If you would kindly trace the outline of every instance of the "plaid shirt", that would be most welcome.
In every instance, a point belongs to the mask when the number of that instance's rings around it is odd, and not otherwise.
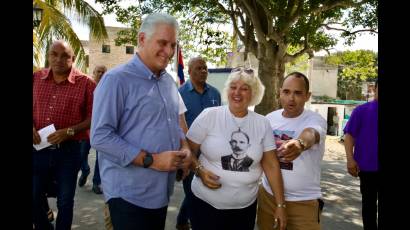
[[[38,130],[49,125],[54,124],[56,130],[70,127],[82,122],[86,119],[91,118],[93,97],[93,92],[96,86],[95,82],[89,77],[73,67],[67,79],[57,84],[54,80],[51,69],[43,69],[34,73],[33,76],[33,121],[34,127]],[[76,140],[89,139],[89,135],[84,131],[77,134],[72,138]]]

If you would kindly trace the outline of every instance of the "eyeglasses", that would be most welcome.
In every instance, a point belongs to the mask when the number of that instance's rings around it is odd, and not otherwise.
[[[247,73],[246,74],[252,75],[254,74],[254,70],[251,68],[239,67],[235,67],[237,68],[233,68],[231,71],[231,73],[237,72],[241,72],[240,71]]]

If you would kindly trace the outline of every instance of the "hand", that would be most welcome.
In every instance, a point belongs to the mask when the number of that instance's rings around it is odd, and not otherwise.
[[[278,155],[278,156],[282,161],[286,162],[290,162],[294,160],[303,152],[303,148],[300,144],[300,142],[295,139],[291,139],[293,140],[289,140],[283,143],[279,149],[277,150],[279,154]]]
[[[182,160],[185,156],[186,154],[180,151],[165,151],[158,154],[153,154],[154,161],[151,167],[159,171],[174,171],[180,168],[181,168],[183,160]]]
[[[285,230],[286,228],[287,222],[287,218],[285,210],[285,208],[276,208],[276,211],[274,215],[275,220],[279,221],[278,222],[278,227],[280,228],[273,228],[276,229]]]
[[[180,151],[185,155],[182,159],[182,164],[180,168],[184,170],[184,172],[188,172],[185,174],[188,175],[189,171],[191,165],[193,160],[192,159],[192,154],[190,149],[188,148],[182,148]]]
[[[59,144],[64,141],[68,139],[71,136],[67,135],[67,129],[60,129],[51,134],[47,137],[47,141],[52,144]]]
[[[359,172],[360,171],[356,161],[353,159],[348,159],[347,162],[347,167],[348,173],[354,177],[357,177]]]
[[[217,189],[221,187],[221,185],[218,181],[220,177],[216,175],[210,171],[205,169],[206,168],[203,168],[199,170],[199,175],[201,179],[203,184],[207,187],[211,189]]]
[[[41,140],[41,139],[36,129],[33,127],[33,144],[40,144]]]

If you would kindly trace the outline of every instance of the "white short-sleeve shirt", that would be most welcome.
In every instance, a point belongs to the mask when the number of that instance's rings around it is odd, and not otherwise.
[[[228,106],[206,108],[195,120],[188,131],[187,136],[190,140],[200,145],[201,154],[198,161],[208,170],[220,177],[219,181],[222,186],[218,189],[210,189],[203,184],[200,178],[194,177],[191,188],[193,193],[199,198],[218,209],[237,209],[247,207],[253,203],[257,197],[258,185],[258,181],[262,174],[262,168],[260,162],[264,152],[275,149],[276,147],[272,135],[272,130],[268,120],[263,116],[251,111],[243,118],[235,118],[229,110]]]
[[[282,142],[291,139],[296,139],[305,128],[314,128],[320,135],[320,142],[307,150],[303,151],[300,156],[295,159],[292,163],[292,169],[282,167],[281,171],[284,183],[284,193],[286,201],[292,201],[313,200],[321,197],[321,189],[320,185],[321,171],[321,162],[324,154],[325,148],[326,129],[327,125],[326,121],[317,113],[305,109],[299,117],[291,118],[282,117],[283,109],[281,109],[270,113],[266,116],[270,122],[273,132],[271,135],[274,136],[276,146],[279,148]],[[262,183],[266,191],[273,195],[266,176],[264,175],[262,179]]]

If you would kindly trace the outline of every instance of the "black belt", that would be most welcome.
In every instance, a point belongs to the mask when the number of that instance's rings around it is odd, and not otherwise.
[[[52,150],[53,150],[62,148],[68,145],[76,144],[84,140],[67,140],[69,141],[65,141],[59,144],[55,144],[48,147],[46,148]]]

